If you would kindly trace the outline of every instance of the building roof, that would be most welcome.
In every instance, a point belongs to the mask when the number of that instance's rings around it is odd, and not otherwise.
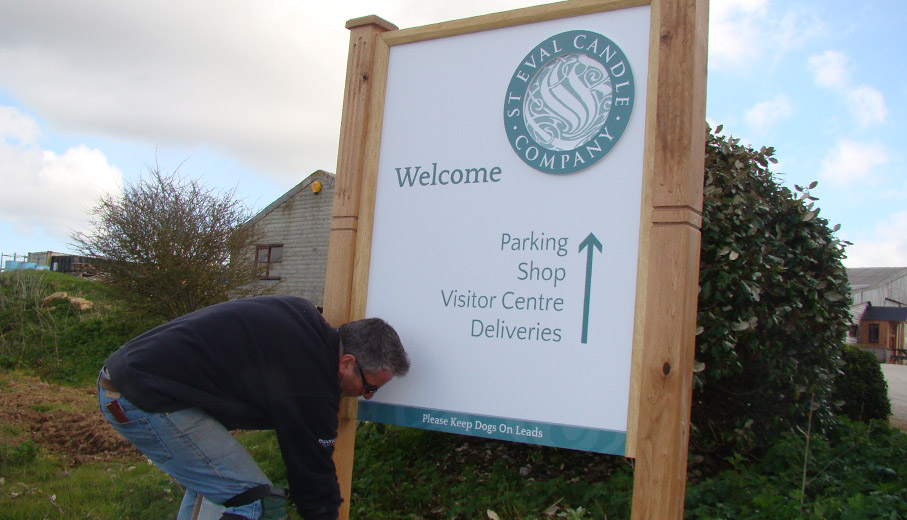
[[[881,285],[893,279],[903,276],[907,276],[907,267],[869,267],[865,268],[848,268],[846,271],[852,290],[858,290]]]
[[[329,181],[332,187],[335,175],[329,172],[322,170],[317,170],[304,179],[249,220],[245,225],[249,225],[254,224],[259,221],[281,205],[317,180],[322,179]]]
[[[907,307],[868,306],[861,319],[868,321],[886,321],[903,322],[907,321]]]
[[[858,304],[852,305],[850,306],[849,311],[851,318],[852,322],[857,324],[861,321],[866,310],[872,306],[869,302],[863,302]]]

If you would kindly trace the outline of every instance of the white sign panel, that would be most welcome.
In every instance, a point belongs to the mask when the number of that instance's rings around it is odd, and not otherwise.
[[[393,46],[390,50],[376,196],[366,315],[383,317],[397,329],[411,358],[413,370],[358,407],[360,419],[473,435],[623,455],[626,436],[639,243],[650,9],[646,6]]]

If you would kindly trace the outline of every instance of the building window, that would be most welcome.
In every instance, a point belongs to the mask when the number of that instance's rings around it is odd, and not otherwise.
[[[269,280],[279,280],[283,246],[282,244],[276,244],[274,245],[261,245],[257,247],[256,258],[256,263],[257,273],[260,279]]]
[[[869,324],[868,328],[869,336],[868,342],[871,344],[878,344],[879,342],[880,328],[879,324]]]

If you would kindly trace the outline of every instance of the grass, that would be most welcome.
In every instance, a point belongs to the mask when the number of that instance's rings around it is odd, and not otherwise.
[[[16,369],[40,376],[49,381],[76,384],[92,382],[103,360],[120,345],[132,337],[160,323],[159,319],[137,314],[124,305],[124,295],[109,285],[77,278],[66,274],[43,271],[19,270],[0,273],[0,368]],[[84,298],[92,302],[92,309],[82,310],[65,299],[44,300],[55,292],[66,292],[68,296]]]
[[[356,520],[580,519],[629,519],[633,480],[632,463],[619,457],[442,434],[437,432],[361,423],[357,433],[351,517]],[[728,470],[698,482],[688,482],[685,519],[820,520],[892,519],[907,518],[907,458],[907,435],[883,425],[843,422],[833,432],[811,438],[806,487],[801,489],[806,440],[803,434],[790,434],[780,439],[761,460],[732,459]],[[183,490],[147,462],[90,462],[77,465],[26,440],[15,444],[0,444],[0,517],[7,519],[58,518],[174,518]],[[275,484],[286,487],[286,473],[273,431],[239,432],[239,438]],[[299,520],[294,511],[289,518]]]
[[[175,518],[184,490],[174,481],[147,461],[109,462],[95,462],[73,465],[67,458],[40,448],[29,440],[13,445],[0,442],[0,517],[4,520],[60,519],[79,518],[106,520],[111,519],[161,520]],[[239,437],[273,481],[286,485],[285,472],[273,432],[241,432]],[[300,519],[294,512],[289,519]]]
[[[351,516],[355,520],[460,520],[629,519],[633,480],[633,461],[619,457],[444,434],[430,431],[361,423],[357,433]],[[781,437],[759,461],[734,457],[725,465],[728,470],[688,482],[685,519],[847,520],[868,518],[907,519],[907,435],[879,424],[865,425],[843,419],[835,430],[809,435],[809,464],[805,466],[807,435],[794,433]],[[0,274],[0,393],[20,374],[38,375],[50,381],[79,386],[92,383],[102,360],[122,342],[157,323],[127,310],[120,294],[101,283],[84,281],[55,273],[17,272]],[[30,441],[29,432],[11,424],[0,424],[0,442],[0,519],[112,518],[173,519],[182,497],[182,489],[167,476],[146,462],[88,462],[77,464]],[[240,440],[276,485],[286,486],[286,473],[274,432],[239,432]],[[49,310],[42,302],[48,293],[63,290],[95,302],[92,311],[81,311],[66,303]],[[38,401],[29,410],[46,414],[80,408],[80,404]],[[85,393],[86,407],[93,398]]]
[[[0,457],[0,515],[5,520],[61,519],[78,518],[105,520],[112,519],[161,520],[174,518],[183,492],[170,478],[148,463],[100,462],[69,467],[61,458],[27,443],[11,448],[0,443],[0,451],[18,453],[18,457]]]
[[[490,518],[489,511],[503,519],[563,518],[583,508],[591,518],[629,519],[633,467],[626,459],[606,455],[451,435],[429,431],[361,423],[357,435],[351,517],[361,519],[457,519]]]

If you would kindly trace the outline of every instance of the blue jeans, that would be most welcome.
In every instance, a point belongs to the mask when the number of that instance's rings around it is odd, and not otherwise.
[[[199,518],[219,518],[222,511],[258,520],[263,513],[261,501],[226,509],[218,505],[246,490],[262,484],[271,484],[246,450],[219,422],[198,408],[192,408],[169,413],[149,413],[139,409],[121,395],[109,392],[99,387],[98,396],[101,411],[108,423],[160,469],[170,475],[186,489],[177,520],[190,520],[196,498],[200,494],[205,500]],[[128,421],[121,423],[108,408],[108,404],[115,408],[119,405]]]

